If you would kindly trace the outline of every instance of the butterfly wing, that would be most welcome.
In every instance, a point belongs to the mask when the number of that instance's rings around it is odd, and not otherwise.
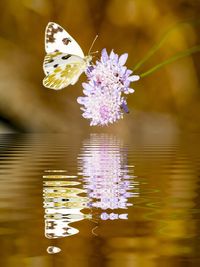
[[[78,56],[74,55],[66,54],[59,52],[55,52],[46,55],[43,66],[46,76],[43,80],[43,85],[48,88],[57,90],[62,89],[67,86],[71,84],[72,85],[76,83],[80,76],[85,70],[87,66],[86,61],[82,58]]]
[[[60,52],[68,54],[72,54],[78,56],[82,58],[84,58],[84,54],[82,50],[76,41],[59,25],[54,22],[49,22],[46,28],[45,33],[45,49],[47,53]]]

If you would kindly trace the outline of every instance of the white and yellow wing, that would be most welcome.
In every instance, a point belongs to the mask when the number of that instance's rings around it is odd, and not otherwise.
[[[78,56],[82,58],[84,58],[84,54],[81,48],[78,44],[72,37],[71,35],[64,30],[61,26],[54,22],[49,22],[46,28],[45,33],[45,47],[46,53],[61,52],[66,54],[70,54]]]
[[[80,76],[85,70],[87,66],[86,61],[82,58],[76,55],[67,54],[59,52],[55,52],[47,54],[44,60],[43,68],[46,75],[46,76],[43,80],[43,85],[48,88],[56,90],[62,89],[66,87],[71,84],[72,85],[76,83]]]

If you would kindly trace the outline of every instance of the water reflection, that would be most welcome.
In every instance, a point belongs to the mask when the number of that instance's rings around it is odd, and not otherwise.
[[[92,135],[84,140],[77,138],[71,139],[66,136],[55,135],[13,136],[0,136],[0,186],[1,190],[0,199],[0,266],[6,267],[25,266],[43,266],[47,267],[58,266],[113,266],[199,266],[200,262],[199,252],[200,242],[199,238],[200,234],[199,225],[200,220],[199,199],[200,194],[199,181],[200,159],[200,138],[179,139],[172,143],[157,142],[153,139],[143,140],[143,136],[138,140],[120,139],[110,135]],[[44,184],[43,201],[41,192],[42,176]]]
[[[55,254],[60,252],[62,250],[58,247],[54,246],[50,246],[47,248],[47,252],[50,254]]]
[[[79,196],[79,194],[85,191],[77,187],[74,187],[80,184],[77,180],[77,176],[71,176],[64,174],[60,175],[61,170],[51,170],[47,170],[48,176],[47,174],[43,175],[44,181],[43,196],[44,200],[45,218],[45,236],[50,239],[70,236],[78,233],[80,231],[68,224],[78,221],[83,220],[85,215],[80,211],[87,206],[88,198]]]
[[[80,152],[77,158],[78,170],[77,176],[68,174],[66,170],[45,170],[43,177],[43,194],[45,214],[45,236],[49,239],[68,237],[79,233],[79,230],[71,224],[85,219],[89,219],[96,222],[99,220],[116,220],[120,219],[124,220],[128,219],[128,207],[133,205],[129,201],[130,198],[138,196],[138,183],[134,181],[133,166],[129,166],[127,162],[127,149],[120,140],[110,135],[103,135],[91,134],[90,138],[84,141]],[[51,249],[47,252],[53,253],[55,249]]]
[[[126,209],[133,204],[129,203],[129,198],[138,196],[138,184],[134,181],[133,166],[128,166],[127,159],[127,150],[124,146],[121,140],[112,135],[100,134],[91,134],[89,139],[84,141],[80,154],[78,158],[79,175],[82,175],[83,179],[83,187],[85,188],[90,201],[87,205],[92,208],[98,208],[100,211],[100,219],[104,220],[127,219],[128,217],[128,213],[121,213],[118,209]],[[115,214],[113,210],[118,210]]]

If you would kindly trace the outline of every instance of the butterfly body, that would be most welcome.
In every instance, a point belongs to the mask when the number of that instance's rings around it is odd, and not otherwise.
[[[91,59],[93,58],[89,55],[84,57],[83,51],[75,40],[59,25],[53,22],[49,22],[46,28],[45,35],[45,49],[47,53],[44,60],[43,66],[44,72],[46,76],[43,81],[43,85],[48,88],[57,90],[62,89],[66,87],[71,84],[72,85],[76,83],[80,76],[87,68],[90,64]]]

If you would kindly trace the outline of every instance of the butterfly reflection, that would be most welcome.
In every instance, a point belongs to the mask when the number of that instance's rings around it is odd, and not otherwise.
[[[68,224],[82,220],[87,216],[80,211],[86,207],[89,199],[78,195],[84,191],[79,187],[80,182],[76,181],[77,177],[68,175],[64,171],[58,170],[47,170],[43,176],[44,181],[43,194],[44,205],[45,213],[45,236],[50,239],[64,237],[74,235],[80,231]]]
[[[96,209],[99,219],[104,220],[128,219],[128,212],[121,212],[122,208],[124,210],[133,204],[129,200],[130,198],[138,196],[138,183],[135,181],[133,173],[134,169],[132,168],[135,166],[128,165],[127,158],[127,150],[122,141],[115,137],[110,135],[100,134],[91,134],[90,138],[83,142],[82,150],[78,158],[79,173],[78,174],[83,176],[83,186],[86,190],[89,201],[88,205],[91,209]]]

